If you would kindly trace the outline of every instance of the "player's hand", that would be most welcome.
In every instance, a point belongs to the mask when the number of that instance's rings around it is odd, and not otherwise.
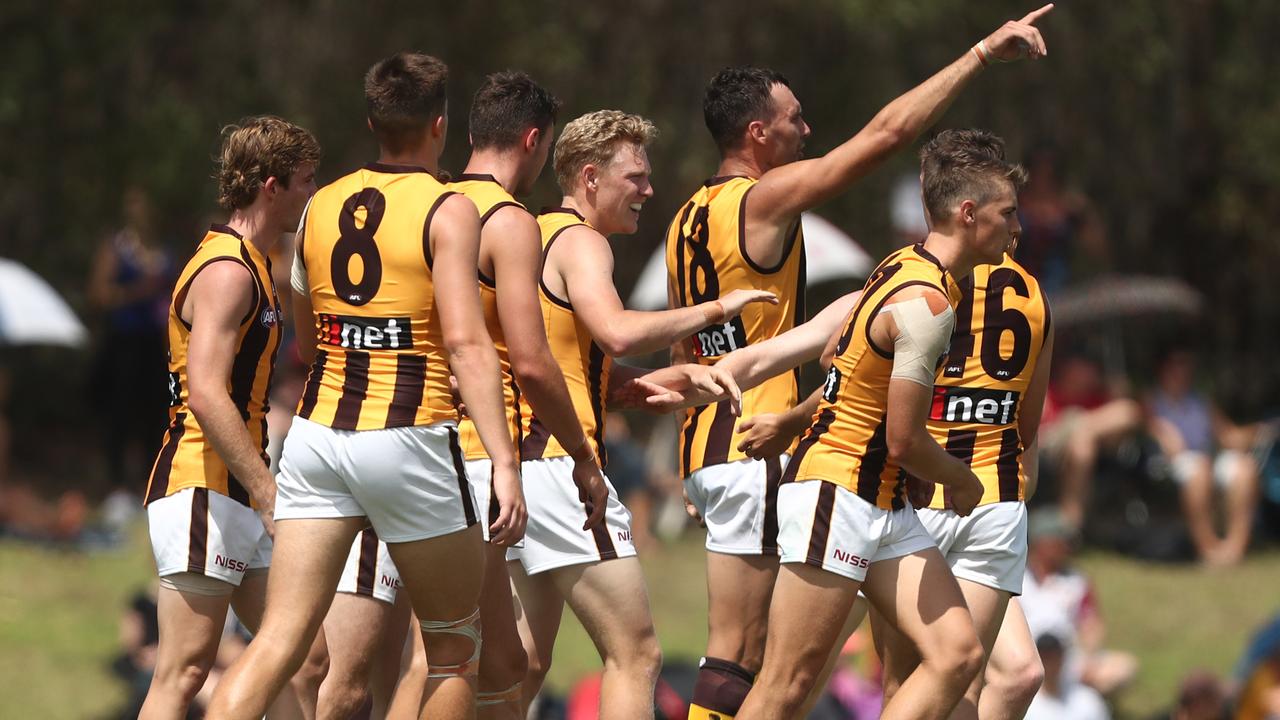
[[[961,483],[950,488],[951,507],[958,516],[963,517],[970,515],[982,497],[984,488],[981,482],[973,473],[969,472],[966,479]]]
[[[778,304],[778,298],[774,293],[762,290],[748,289],[736,289],[717,299],[725,311],[724,322],[740,315],[746,305],[756,302],[766,302],[774,305]]]
[[[489,527],[491,543],[501,546],[512,546],[523,537],[527,521],[527,512],[519,473],[515,466],[499,466],[495,464],[493,478],[494,492],[499,504],[499,516]]]
[[[588,510],[588,517],[583,526],[583,530],[588,530],[603,523],[608,500],[608,491],[596,455],[591,451],[588,457],[575,458],[572,476],[578,491],[579,499]],[[587,451],[591,450],[588,444]]]
[[[450,374],[450,387],[451,399],[460,417],[467,417],[466,407],[460,392],[456,377]]]
[[[1047,48],[1040,32],[1034,25],[1039,19],[1053,9],[1054,3],[1049,3],[1030,13],[1019,20],[1008,21],[1000,28],[984,39],[985,48],[992,59],[1003,62],[1009,62],[1024,57],[1037,58],[1047,55]]]
[[[686,512],[688,516],[697,522],[700,526],[705,528],[706,524],[699,512],[688,496],[687,489],[681,490]]]
[[[609,395],[608,404],[610,408],[621,409],[636,409],[659,413],[670,411],[663,408],[670,403],[669,399],[666,404],[651,402],[654,397],[667,397],[672,391],[668,388],[650,381],[642,377],[629,379]]]
[[[738,424],[738,432],[747,433],[736,449],[753,459],[764,459],[781,455],[789,449],[797,434],[786,424],[784,415],[775,413],[763,413],[746,419]]]
[[[258,515],[263,525],[265,531],[268,537],[274,540],[274,521],[273,517],[274,509],[269,510],[259,510]]]
[[[276,488],[275,483],[273,479],[263,483],[265,488],[260,497],[252,497],[253,503],[258,515],[269,538],[274,539],[274,507],[276,499]],[[270,477],[268,472],[267,477]]]
[[[687,407],[701,406],[728,399],[733,415],[741,413],[741,391],[731,373],[717,366],[707,366],[694,363],[687,363],[670,368],[680,374],[667,386],[661,388],[662,392],[649,395],[645,400],[645,408],[655,412],[670,412]]]
[[[936,484],[932,482],[920,479],[914,475],[908,475],[906,483],[906,490],[908,499],[914,509],[926,507],[931,503],[936,488]]]

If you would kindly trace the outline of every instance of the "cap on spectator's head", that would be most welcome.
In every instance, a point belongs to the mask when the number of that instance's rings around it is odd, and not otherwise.
[[[1057,508],[1045,507],[1031,512],[1028,519],[1028,535],[1030,542],[1043,538],[1055,538],[1072,542],[1077,539],[1078,533],[1075,527],[1069,523]]]
[[[1052,632],[1047,632],[1036,637],[1035,643],[1037,650],[1041,656],[1055,654],[1060,654],[1064,652],[1065,643],[1057,635]]]

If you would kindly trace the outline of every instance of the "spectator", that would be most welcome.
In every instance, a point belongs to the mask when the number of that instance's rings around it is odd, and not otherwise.
[[[1139,403],[1107,388],[1099,364],[1081,355],[1067,355],[1055,361],[1046,399],[1041,429],[1038,439],[1044,457],[1058,466],[1059,488],[1059,505],[1063,517],[1077,529],[1083,526],[1092,478],[1098,455],[1104,447],[1111,446],[1140,429],[1143,423],[1143,412]]]
[[[1053,295],[1088,271],[1103,269],[1107,263],[1107,248],[1102,223],[1092,204],[1083,194],[1065,188],[1061,177],[1057,151],[1047,146],[1043,146],[1030,152],[1027,164],[1028,181],[1019,195],[1019,213],[1022,231],[1015,258],[1035,276],[1046,293]]]
[[[1164,357],[1157,373],[1157,385],[1149,398],[1148,429],[1170,462],[1173,477],[1180,484],[1182,507],[1192,541],[1201,560],[1213,565],[1229,565],[1240,562],[1247,548],[1258,503],[1258,467],[1249,451],[1251,443],[1249,435],[1230,425],[1193,386],[1196,359],[1189,351],[1177,350]],[[1220,538],[1215,531],[1214,484],[1224,493],[1225,535]],[[1213,456],[1215,435],[1219,441],[1217,456]]]
[[[174,278],[174,264],[168,252],[157,244],[153,209],[146,192],[135,186],[125,190],[123,201],[124,227],[101,243],[94,259],[88,286],[88,299],[102,317],[91,381],[90,393],[102,430],[110,495],[104,510],[108,524],[119,525],[141,508],[131,489],[141,487],[147,467],[156,454],[167,422],[168,401],[165,332],[169,294]]]
[[[1222,683],[1216,676],[1206,671],[1193,671],[1184,678],[1180,686],[1177,702],[1169,716],[1169,720],[1226,720],[1226,694]]]
[[[1065,653],[1064,677],[1058,682],[1063,688],[1072,683],[1084,683],[1104,695],[1110,695],[1132,679],[1137,669],[1137,660],[1130,653],[1104,649],[1105,627],[1092,583],[1070,565],[1077,533],[1073,526],[1064,520],[1059,512],[1051,508],[1043,508],[1032,512],[1028,525],[1029,539],[1028,560],[1021,601],[1032,635],[1038,639],[1050,634],[1062,645]],[[1050,670],[1047,659],[1041,657],[1045,664],[1045,687],[1049,686]]]
[[[1110,715],[1105,703],[1097,691],[1072,679],[1066,669],[1066,655],[1064,643],[1051,632],[1038,637],[1036,643],[1045,670],[1043,683],[1025,715],[1026,720],[1109,720]]]
[[[619,499],[632,515],[631,529],[633,542],[639,550],[652,545],[654,539],[652,533],[652,520],[654,513],[654,495],[644,450],[632,436],[626,416],[617,412],[608,413],[606,424],[609,429],[605,442],[607,462],[605,469],[607,477],[617,490]]]

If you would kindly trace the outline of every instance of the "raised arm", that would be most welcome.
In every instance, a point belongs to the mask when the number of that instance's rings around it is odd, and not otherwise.
[[[991,61],[1008,62],[1024,56],[1035,58],[1048,54],[1043,39],[1033,24],[1054,7],[1051,2],[1016,21],[1009,21],[956,60],[924,82],[888,104],[857,134],[822,157],[790,163],[766,172],[751,192],[747,205],[748,249],[756,257],[769,257],[765,247],[753,247],[753,235],[759,243],[772,242],[777,233],[751,232],[758,227],[781,229],[791,224],[799,214],[830,199],[876,168],[889,156],[911,142],[935,122],[973,78]]]
[[[474,205],[462,195],[455,195],[443,200],[430,227],[430,242],[434,259],[432,271],[436,302],[450,365],[469,414],[493,465],[495,494],[499,500],[500,514],[491,527],[493,541],[500,545],[510,545],[522,538],[527,517],[514,450],[507,432],[498,358],[491,339],[486,331],[478,291],[477,263],[480,225]]]
[[[545,332],[538,293],[538,279],[541,268],[541,252],[538,226],[535,220],[520,207],[502,208],[488,220],[482,232],[500,242],[502,246],[491,245],[498,314],[507,346],[513,375],[541,421],[563,447],[568,449],[574,462],[573,475],[584,501],[593,507],[584,530],[603,520],[607,499],[607,493],[599,463],[577,417],[563,374],[551,352]]]
[[[555,272],[562,278],[570,302],[598,345],[611,357],[621,357],[655,351],[669,346],[710,324],[724,322],[737,316],[748,302],[777,302],[774,293],[756,290],[734,290],[719,299],[686,308],[654,312],[633,311],[625,308],[613,283],[613,255],[604,237],[590,228],[582,226],[565,231],[552,248],[548,271]]]
[[[269,533],[273,533],[272,515],[275,501],[275,483],[258,445],[253,440],[239,411],[230,397],[228,387],[240,326],[253,306],[257,290],[249,270],[238,262],[227,260],[213,263],[199,272],[191,284],[182,313],[191,327],[188,349],[187,388],[189,405],[204,434],[227,467],[230,474],[239,480],[248,492]]]

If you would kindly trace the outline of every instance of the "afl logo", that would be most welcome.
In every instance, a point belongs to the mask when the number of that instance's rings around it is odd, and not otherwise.
[[[260,321],[263,326],[269,328],[277,324],[279,318],[279,314],[274,307],[267,307],[262,312],[260,316]]]

